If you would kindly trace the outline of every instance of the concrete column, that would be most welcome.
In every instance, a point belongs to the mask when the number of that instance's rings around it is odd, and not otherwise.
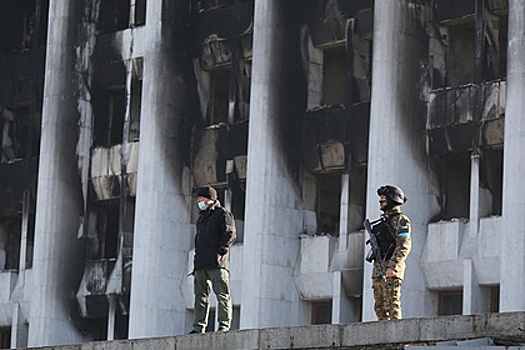
[[[479,186],[480,179],[480,156],[477,154],[473,154],[471,157],[471,165],[470,188],[469,215],[469,228],[468,233],[471,238],[477,236],[479,228],[480,210],[480,184]]]
[[[525,124],[523,120],[525,112],[525,4],[522,0],[509,0],[509,20],[507,78],[507,88],[505,122],[503,185],[503,254],[502,258],[508,263],[501,264],[500,307],[500,311],[525,311],[525,300],[522,292],[525,288],[525,276],[522,272],[525,268],[525,198],[521,190],[525,179]]]
[[[77,109],[78,95],[77,78],[75,72],[77,35],[78,30],[80,3],[67,0],[50,0],[49,22],[46,55],[40,158],[38,180],[33,269],[33,287],[30,294],[29,346],[35,346],[77,343],[83,339],[71,321],[71,309],[74,294],[81,272],[79,262],[82,258],[77,235],[82,207],[81,185],[77,168],[77,160],[76,149],[78,138],[79,113]]]
[[[332,324],[347,323],[353,321],[357,321],[354,316],[357,312],[354,310],[355,306],[350,301],[346,294],[344,286],[343,275],[342,271],[337,271],[332,273],[333,278],[332,287],[333,285],[332,306]],[[338,244],[338,250],[340,254],[344,254],[346,252],[348,244],[349,224],[350,200],[350,174],[345,173],[341,175],[341,190],[340,213],[340,220]]]
[[[407,268],[402,293],[403,313],[405,317],[431,315],[436,314],[430,293],[426,291],[424,277],[419,265],[420,256],[424,245],[428,221],[437,209],[425,152],[425,123],[426,115],[425,102],[420,99],[421,92],[426,89],[423,72],[428,55],[426,44],[428,39],[422,26],[429,12],[424,6],[411,1],[401,0],[376,0],[374,10],[374,30],[373,67],[367,188],[367,217],[375,218],[380,215],[376,190],[382,184],[395,184],[401,186],[410,200],[402,209],[412,219],[412,251],[407,262]],[[373,296],[371,286],[371,264],[365,264],[363,291],[363,320],[367,321],[376,319],[373,309]]]
[[[299,29],[292,26],[297,17],[296,1],[268,0],[255,0],[254,39],[248,149],[247,180],[241,310],[240,329],[294,325],[310,322],[300,315],[302,311],[299,295],[294,283],[293,273],[298,257],[300,245],[299,234],[302,230],[302,205],[300,181],[296,172],[301,156],[289,152],[300,145],[300,120],[295,119],[304,114],[306,103],[306,80],[300,67],[299,44]]]
[[[464,315],[470,315],[488,312],[489,308],[489,297],[488,288],[484,288],[480,287],[478,280],[476,276],[474,264],[472,259],[464,259],[464,267],[463,298],[463,305],[462,310]]]
[[[191,104],[196,100],[192,94],[194,83],[189,77],[192,73],[191,57],[188,53],[191,35],[187,33],[188,27],[185,22],[189,17],[189,0],[152,0],[147,3],[143,88],[140,130],[140,147],[134,237],[129,333],[130,338],[177,335],[189,332],[187,321],[188,316],[180,287],[181,281],[187,276],[187,262],[191,239],[190,206],[195,204],[191,201],[191,186],[186,164],[189,149],[188,132],[185,128],[185,119],[197,110]]]

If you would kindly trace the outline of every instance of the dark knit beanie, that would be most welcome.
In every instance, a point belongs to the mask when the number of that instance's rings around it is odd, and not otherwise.
[[[196,193],[196,197],[200,196],[208,198],[212,200],[217,200],[217,192],[213,187],[209,186],[199,187]]]

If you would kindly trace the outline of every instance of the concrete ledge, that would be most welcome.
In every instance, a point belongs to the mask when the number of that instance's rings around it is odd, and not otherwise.
[[[245,330],[227,332],[144,339],[98,342],[94,342],[78,345],[70,345],[40,348],[44,350],[190,350],[198,349],[203,350],[253,350],[284,349],[347,349],[369,347],[376,347],[398,349],[400,344],[408,345],[413,344],[432,345],[436,342],[451,340],[460,340],[489,337],[490,338],[511,339],[525,345],[525,312],[499,313],[465,316],[455,316],[407,319],[403,320],[345,324]]]

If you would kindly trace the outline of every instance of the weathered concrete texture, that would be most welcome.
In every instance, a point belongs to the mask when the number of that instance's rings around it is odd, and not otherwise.
[[[302,219],[300,187],[294,171],[299,162],[297,155],[289,152],[300,146],[299,130],[293,120],[306,108],[306,82],[301,86],[301,77],[293,58],[297,59],[299,29],[291,24],[286,14],[291,12],[293,2],[284,2],[279,0],[255,1],[254,50],[249,127],[246,212],[256,214],[246,216],[245,227],[242,286],[241,329],[302,324],[306,318],[302,314],[302,304],[293,281],[293,274],[300,248],[299,234],[302,230]],[[304,92],[304,106],[300,105],[298,95]]]
[[[433,194],[432,177],[426,161],[424,131],[425,104],[420,98],[419,89],[425,88],[428,83],[423,69],[417,69],[425,66],[428,59],[426,43],[428,39],[425,34],[420,21],[424,19],[429,10],[426,6],[398,0],[388,1],[376,0],[374,12],[374,41],[372,93],[371,103],[366,211],[367,216],[373,218],[379,215],[378,198],[374,190],[382,185],[392,183],[404,189],[409,199],[402,209],[410,217],[414,236],[412,250],[407,261],[407,275],[411,277],[404,280],[402,301],[409,300],[403,311],[405,314],[421,316],[434,314],[431,302],[431,296],[425,288],[425,283],[422,272],[418,264],[425,239],[426,225],[437,210],[437,203]],[[376,319],[373,312],[373,297],[370,278],[371,264],[366,264],[364,273],[363,300],[363,321]],[[408,174],[419,174],[412,177]]]
[[[79,261],[79,242],[76,238],[81,210],[81,194],[80,181],[77,171],[76,147],[78,136],[78,126],[79,114],[77,110],[78,89],[75,74],[78,10],[77,4],[66,0],[51,0],[50,5],[51,11],[49,19],[42,125],[42,134],[39,171],[35,237],[33,286],[31,300],[29,339],[30,346],[77,343],[81,341],[82,337],[72,323],[70,313],[70,301],[80,274]]]
[[[43,350],[142,350],[150,349],[161,350],[210,350],[223,349],[234,350],[295,349],[351,349],[367,347],[393,349],[399,349],[399,345],[438,345],[435,343],[451,340],[457,341],[480,338],[490,338],[516,345],[525,344],[525,313],[484,314],[473,316],[454,316],[360,323],[282,328],[274,328],[213,333],[172,337],[103,342],[95,342],[78,345],[41,348]]]
[[[181,334],[186,333],[189,327],[187,323],[188,315],[180,288],[180,281],[187,275],[186,262],[191,240],[190,211],[191,201],[190,184],[187,169],[190,148],[186,122],[194,109],[192,104],[195,100],[191,90],[194,84],[189,77],[192,63],[184,48],[188,47],[187,25],[189,0],[156,0],[148,1],[147,12],[146,40],[147,44],[144,60],[144,76],[142,100],[138,173],[136,217],[134,236],[132,279],[130,307],[129,337],[134,338]],[[168,21],[166,14],[174,15]]]
[[[525,72],[523,68],[525,63],[525,2],[518,0],[510,0],[509,5],[509,34],[508,53],[507,102],[505,122],[505,143],[503,176],[505,180],[503,186],[503,221],[504,225],[503,246],[512,249],[506,249],[505,260],[514,262],[510,264],[501,264],[501,286],[500,309],[504,311],[525,310],[525,301],[521,292],[525,289],[525,275],[523,271],[525,267],[525,236],[522,231],[525,226],[525,201],[524,197],[519,189],[525,179],[525,124],[522,119],[525,114],[525,91],[523,87],[525,83]]]

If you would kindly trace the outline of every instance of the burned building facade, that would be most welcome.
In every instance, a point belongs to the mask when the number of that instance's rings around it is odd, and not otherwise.
[[[365,263],[364,219],[380,215],[375,188],[391,182],[404,188],[410,201],[403,208],[413,221],[413,247],[403,288],[404,317],[525,310],[521,292],[525,287],[525,201],[520,190],[525,171],[525,95],[525,2],[518,0],[57,0],[0,0],[0,347],[21,347],[184,334],[191,329],[193,301],[192,260],[197,209],[192,193],[203,184],[217,187],[222,204],[234,213],[239,231],[237,243],[232,247],[231,282],[236,329],[366,321],[374,320],[369,264]]]

